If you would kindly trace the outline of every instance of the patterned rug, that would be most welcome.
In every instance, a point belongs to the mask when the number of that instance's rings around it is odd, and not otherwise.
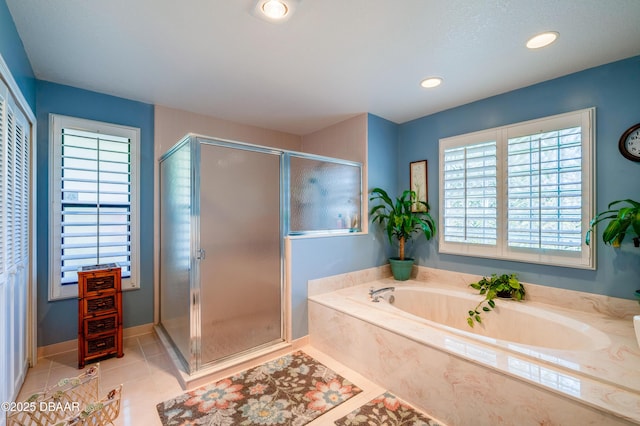
[[[249,425],[304,425],[362,391],[360,389],[328,368],[302,352],[298,351],[209,385],[191,391],[171,400],[158,404],[157,409],[163,425],[215,425],[226,426]]]
[[[405,403],[389,392],[388,391],[376,398],[345,416],[335,421],[335,424],[341,426],[355,426],[359,425],[374,426],[440,426],[440,424],[433,419],[417,411]]]

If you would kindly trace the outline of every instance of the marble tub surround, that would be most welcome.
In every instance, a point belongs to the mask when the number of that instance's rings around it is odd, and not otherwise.
[[[526,300],[538,302],[579,311],[589,312],[602,314],[616,318],[623,318],[630,319],[635,315],[640,314],[640,307],[636,301],[628,299],[617,298],[596,294],[558,288],[525,282],[526,293]],[[463,289],[469,289],[469,283],[476,282],[483,276],[418,266],[416,272],[416,281],[427,283],[442,283]]]
[[[389,264],[379,267],[370,268],[363,270],[346,273],[319,279],[311,280],[308,281],[308,297],[312,296],[335,291],[357,285],[391,277],[392,275],[390,265]],[[417,270],[414,267],[414,276]]]
[[[577,311],[602,314],[614,318],[627,319],[633,322],[633,317],[640,314],[640,306],[636,300],[617,298],[596,294],[558,288],[532,283],[523,283],[526,288],[526,301],[537,302]],[[390,283],[404,285],[400,281],[395,281],[392,277],[389,264],[382,266],[308,281],[308,297],[367,283],[372,287],[375,281],[382,281],[385,285]],[[428,284],[433,283],[459,289],[463,291],[474,292],[469,286],[470,283],[479,281],[483,276],[420,266],[414,266],[411,280]]]
[[[481,277],[418,267],[417,280],[400,283],[388,277],[344,288],[337,291],[310,296],[309,311],[310,344],[365,375],[413,405],[432,414],[450,424],[468,424],[482,417],[495,424],[640,424],[640,350],[636,342],[631,318],[638,308],[635,302],[529,284],[525,283],[531,300],[524,302],[525,306],[548,310],[549,314],[564,316],[606,335],[607,341],[592,346],[586,345],[580,350],[547,348],[478,337],[418,318],[385,303],[372,304],[368,299],[368,288],[394,285],[399,289],[410,287],[436,287],[452,291],[475,293],[467,284]],[[500,312],[489,312],[484,321],[496,321]],[[466,316],[466,309],[458,313],[463,321]],[[310,285],[323,285],[320,279]],[[550,326],[548,333],[558,332]]]

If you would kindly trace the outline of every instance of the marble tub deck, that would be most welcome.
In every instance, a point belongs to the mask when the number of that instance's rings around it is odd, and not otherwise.
[[[350,274],[309,282],[309,321],[311,345],[325,351],[351,368],[376,380],[386,381],[390,367],[382,360],[365,361],[362,357],[381,357],[395,360],[398,369],[391,373],[403,378],[381,384],[416,406],[447,421],[443,408],[448,402],[452,411],[464,411],[464,406],[456,399],[466,399],[466,406],[485,407],[489,418],[499,412],[508,419],[495,424],[515,424],[518,411],[490,406],[512,396],[526,406],[528,400],[531,415],[550,420],[549,424],[588,424],[602,422],[609,424],[640,424],[640,350],[634,334],[632,318],[640,309],[634,301],[527,284],[528,299],[525,303],[581,321],[600,330],[610,338],[610,344],[595,350],[562,350],[523,345],[500,341],[490,342],[459,331],[417,320],[385,303],[372,305],[367,295],[369,287],[404,286],[435,286],[474,293],[467,285],[480,277],[419,267],[414,279],[403,283],[369,272],[359,279]],[[433,386],[444,386],[439,390],[411,389],[420,380],[410,377],[419,374],[415,369],[421,370]],[[460,413],[450,419],[451,424],[464,424],[464,414]],[[445,399],[440,407],[432,404],[435,398]],[[411,368],[414,372],[403,372],[402,368]],[[469,400],[470,395],[477,398],[476,402]],[[420,346],[426,347],[427,352],[421,352]],[[422,357],[417,363],[411,358]],[[559,414],[563,409],[569,413]]]

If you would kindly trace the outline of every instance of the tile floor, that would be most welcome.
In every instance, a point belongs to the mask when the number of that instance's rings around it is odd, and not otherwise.
[[[114,425],[161,425],[156,409],[156,404],[185,392],[174,375],[170,359],[156,334],[145,334],[124,339],[124,357],[107,359],[100,362],[101,372],[100,382],[101,396],[108,389],[123,383],[123,391],[121,412]],[[384,392],[384,389],[329,357],[309,346],[303,346],[302,350],[361,388],[363,392],[310,423],[310,426],[333,425],[333,421],[339,418]],[[62,378],[77,376],[82,371],[77,369],[77,353],[72,351],[40,359],[35,368],[30,368],[20,393],[18,400],[24,400],[34,392],[55,384]]]
[[[123,392],[120,415],[115,424],[120,425],[161,425],[154,404],[180,394],[183,390],[173,374],[169,358],[162,344],[155,334],[146,334],[123,339],[125,357],[119,358],[111,358],[100,361],[100,396],[119,384],[123,383]],[[36,367],[29,369],[26,378],[17,400],[25,399],[34,392],[56,384],[61,378],[77,376],[82,371],[77,368],[77,351],[71,351],[39,359]]]

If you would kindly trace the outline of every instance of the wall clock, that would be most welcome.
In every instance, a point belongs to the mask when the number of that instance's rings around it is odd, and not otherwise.
[[[626,158],[632,161],[640,162],[640,123],[638,123],[626,130],[622,135],[619,141],[619,149],[622,155]]]
[[[419,201],[427,202],[427,161],[425,160],[412,162],[410,164],[410,189],[416,193],[416,200]],[[421,204],[412,204],[412,212],[426,212],[426,207]]]

